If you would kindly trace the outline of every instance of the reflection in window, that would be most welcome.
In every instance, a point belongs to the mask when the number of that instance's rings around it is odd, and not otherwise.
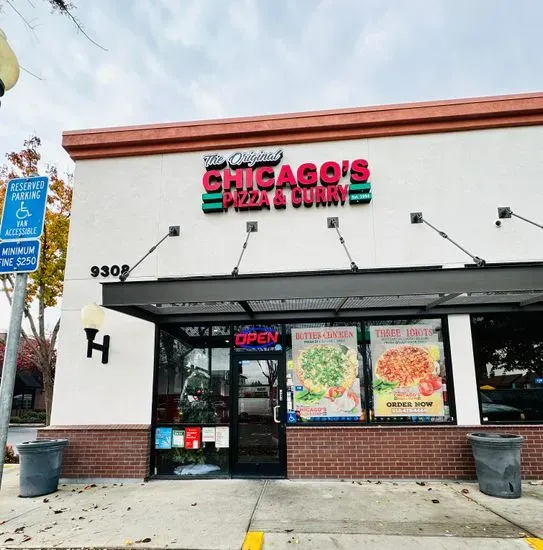
[[[160,331],[156,410],[156,427],[154,456],[155,474],[170,476],[216,476],[227,475],[229,470],[229,449],[222,447],[217,448],[214,439],[215,428],[224,430],[229,422],[229,410],[230,382],[229,378],[230,346],[230,327],[177,327]],[[197,447],[188,444],[189,437],[194,438],[196,433]]]
[[[472,316],[471,321],[477,380],[483,423],[522,421],[543,421],[543,335],[541,328],[543,321],[543,313],[537,312],[528,313],[494,314]]]
[[[164,331],[160,332],[160,350],[158,374],[157,423],[213,424],[220,423],[228,423],[229,371],[229,336],[216,332],[215,327],[210,331],[209,327],[183,327],[175,329],[175,334]]]

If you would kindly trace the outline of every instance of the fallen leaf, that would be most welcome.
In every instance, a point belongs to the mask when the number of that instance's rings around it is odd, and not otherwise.
[[[421,482],[417,481],[416,484],[420,486],[426,486],[426,483],[422,481]]]
[[[193,507],[197,505],[197,502],[195,502],[190,505],[193,506]]]
[[[428,487],[428,491],[432,491],[432,490],[431,486],[429,489]]]
[[[44,503],[48,503],[49,501],[49,499],[48,498],[44,498],[43,501]]]
[[[441,502],[437,499],[432,499],[432,503],[436,504]]]
[[[133,543],[134,542],[130,539],[126,539],[124,544],[126,545],[124,546],[131,546]]]
[[[22,526],[20,527],[15,529],[14,532],[14,533],[19,534],[23,532],[25,528],[26,527]]]
[[[60,514],[64,512],[64,510],[54,510],[54,514]]]
[[[82,516],[78,516],[80,517],[77,519],[82,520],[84,520],[86,518]]]
[[[131,511],[131,507],[129,507],[128,506],[127,511]]]
[[[377,481],[376,484],[381,484],[382,482],[381,481]]]
[[[134,541],[137,543],[147,543],[151,542],[151,538],[147,537],[146,538]]]
[[[284,531],[288,533],[291,532],[295,531],[293,530],[295,529],[285,529]]]
[[[461,492],[464,494],[468,494],[469,492],[469,490],[464,488]]]
[[[93,488],[97,487],[97,485],[95,484],[91,484],[90,487]]]
[[[13,538],[9,538],[4,541],[6,543],[15,541],[14,540]]]
[[[25,536],[22,541],[24,543],[29,541],[33,538],[29,536]]]

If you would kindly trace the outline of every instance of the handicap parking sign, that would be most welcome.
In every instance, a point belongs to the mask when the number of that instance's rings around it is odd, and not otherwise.
[[[3,212],[0,224],[0,240],[15,240],[36,239],[41,237],[43,230],[48,189],[48,176],[37,176],[36,177],[12,179],[7,183]]]

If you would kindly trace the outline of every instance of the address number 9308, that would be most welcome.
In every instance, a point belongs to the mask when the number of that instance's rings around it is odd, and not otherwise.
[[[103,277],[107,277],[111,276],[116,277],[129,271],[129,265],[125,264],[121,266],[117,265],[113,265],[109,266],[107,265],[97,266],[95,265],[90,268],[90,272],[91,276],[95,278],[99,276]]]

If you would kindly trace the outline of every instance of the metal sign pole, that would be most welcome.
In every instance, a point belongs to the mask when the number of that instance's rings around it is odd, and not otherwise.
[[[1,489],[3,469],[8,432],[16,374],[18,352],[25,298],[28,273],[18,273],[15,277],[15,285],[12,302],[11,313],[4,358],[0,388],[0,487]]]

